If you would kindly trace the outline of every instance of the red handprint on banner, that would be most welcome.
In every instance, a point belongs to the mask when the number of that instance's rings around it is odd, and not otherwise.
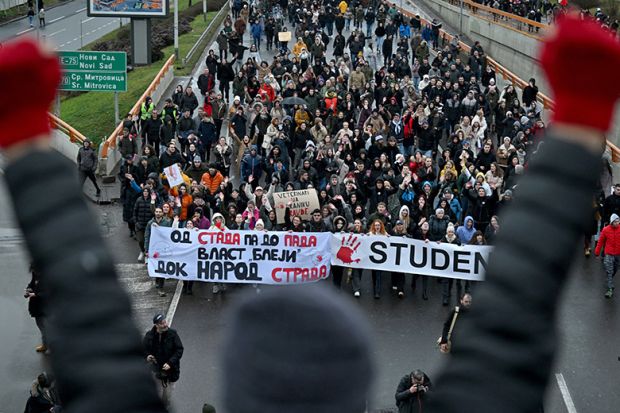
[[[348,238],[343,237],[341,241],[341,245],[336,255],[337,258],[345,264],[357,263],[361,262],[359,258],[353,259],[352,257],[362,243],[357,241],[357,238],[350,234]]]

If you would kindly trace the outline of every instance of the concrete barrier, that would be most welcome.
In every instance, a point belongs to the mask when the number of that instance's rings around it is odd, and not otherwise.
[[[486,53],[491,56],[503,66],[514,72],[521,78],[527,80],[534,76],[541,93],[550,94],[536,57],[541,43],[538,38],[505,25],[497,24],[484,18],[471,15],[464,8],[463,13],[463,34],[473,40],[479,41]],[[416,0],[440,15],[442,20],[454,27],[459,27],[461,12],[460,7],[448,3],[442,0]]]

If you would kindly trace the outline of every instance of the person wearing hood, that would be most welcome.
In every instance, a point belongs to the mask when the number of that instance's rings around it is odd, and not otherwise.
[[[346,218],[340,215],[338,215],[333,218],[331,226],[331,232],[336,233],[343,233],[348,231],[348,224]],[[331,269],[332,273],[332,277],[333,285],[339,290],[341,289],[343,274],[344,276],[344,267],[335,265],[332,265]],[[312,228],[310,228],[309,232],[313,232]],[[311,227],[313,223],[311,221],[310,225]],[[313,221],[314,219],[314,212],[313,214]]]
[[[250,183],[254,189],[258,186],[259,182],[263,172],[264,166],[262,157],[258,153],[258,149],[256,145],[252,145],[250,148],[250,152],[244,156],[241,162],[241,177],[242,181]],[[253,179],[250,182],[250,177]]]
[[[464,218],[463,225],[459,226],[456,231],[456,234],[461,242],[461,243],[468,244],[476,231],[478,231],[474,225],[474,219],[469,215]]]
[[[605,255],[603,261],[607,277],[605,298],[613,298],[614,284],[613,279],[617,271],[620,264],[620,215],[613,213],[610,217],[610,224],[604,227],[600,234],[600,236],[595,249],[595,255],[599,256],[603,251]]]

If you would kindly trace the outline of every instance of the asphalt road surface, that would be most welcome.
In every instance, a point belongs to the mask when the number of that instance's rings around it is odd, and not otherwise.
[[[64,51],[77,50],[83,46],[98,39],[104,35],[118,28],[121,24],[119,18],[105,17],[89,17],[86,12],[86,2],[77,0],[52,8],[46,12],[46,25],[43,29],[38,27],[38,19],[35,18],[34,27],[30,27],[26,17],[0,27],[0,43],[18,36],[28,35],[44,39],[51,44],[53,48]],[[122,19],[123,25],[128,23],[130,19]]]

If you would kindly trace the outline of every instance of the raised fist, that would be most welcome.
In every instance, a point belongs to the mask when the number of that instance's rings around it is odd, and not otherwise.
[[[7,148],[17,143],[39,137],[49,132],[50,128],[48,113],[49,107],[54,99],[61,76],[59,61],[57,56],[50,51],[42,49],[34,39],[26,38],[16,41],[5,43],[0,50],[0,79],[2,79],[2,89],[4,98],[0,100],[0,148]]]
[[[540,57],[540,61],[554,94],[555,104],[553,121],[590,127],[602,131],[608,130],[610,126],[615,102],[620,96],[620,85],[617,81],[617,71],[620,66],[620,43],[611,32],[602,28],[600,24],[589,18],[582,19],[574,15],[567,15],[559,19],[554,30],[543,46]]]

